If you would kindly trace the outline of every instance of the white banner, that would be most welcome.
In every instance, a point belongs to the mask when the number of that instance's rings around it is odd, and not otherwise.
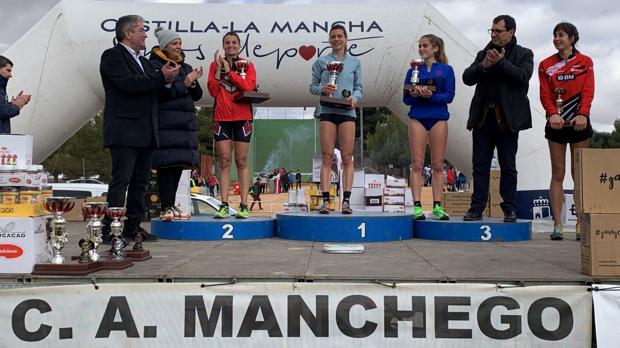
[[[618,347],[620,340],[620,331],[617,324],[620,323],[620,286],[616,285],[598,284],[594,286],[593,296],[595,323],[596,331],[597,347],[601,348],[614,347]]]
[[[203,347],[207,346],[228,347],[413,347],[582,347],[591,345],[592,300],[585,286],[541,286],[500,288],[491,284],[398,284],[393,288],[381,285],[348,283],[244,283],[203,287],[196,283],[107,284],[82,285],[35,287],[0,291],[0,323],[3,329],[0,341],[2,347],[25,347],[30,342],[49,347]]]

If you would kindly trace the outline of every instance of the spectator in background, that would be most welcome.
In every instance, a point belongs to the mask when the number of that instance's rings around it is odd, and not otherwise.
[[[10,134],[11,130],[10,119],[20,114],[20,110],[30,101],[31,96],[20,91],[17,96],[13,97],[9,100],[6,90],[8,81],[12,76],[13,62],[4,56],[0,55],[0,134]]]
[[[296,189],[301,189],[302,185],[301,186],[302,180],[302,176],[299,169],[298,169],[295,175]]]
[[[259,210],[263,210],[261,202],[260,194],[261,194],[263,184],[261,182],[261,178],[257,177],[255,182],[254,183],[250,188],[250,193],[253,199],[253,200],[250,206],[250,211],[252,211],[254,206],[256,202],[258,202]]]

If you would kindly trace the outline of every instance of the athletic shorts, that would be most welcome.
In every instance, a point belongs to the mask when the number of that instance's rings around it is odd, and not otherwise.
[[[246,120],[244,121],[214,121],[213,126],[213,130],[215,141],[233,140],[232,141],[249,143],[251,139],[252,127],[252,120]]]
[[[575,131],[574,127],[564,127],[560,129],[554,129],[550,127],[548,121],[545,129],[545,138],[556,143],[565,144],[571,144],[580,142],[588,139],[592,137],[593,131],[589,118],[588,117],[587,125],[585,129],[581,131]]]
[[[332,123],[336,125],[337,126],[344,122],[355,122],[356,118],[351,116],[338,114],[331,113],[327,113],[325,114],[320,114],[319,118],[321,122],[322,121],[327,121]]]

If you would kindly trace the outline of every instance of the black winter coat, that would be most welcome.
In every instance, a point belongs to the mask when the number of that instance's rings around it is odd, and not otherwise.
[[[194,68],[182,61],[176,63],[182,65],[171,87],[160,90],[158,101],[158,123],[159,147],[154,150],[152,167],[156,169],[164,167],[175,166],[193,167],[199,164],[198,149],[196,109],[193,103],[202,97],[203,91],[197,81],[194,87],[187,88],[184,83],[185,78]],[[159,70],[167,61],[154,51],[159,51],[158,47],[154,47],[150,55],[150,62]]]
[[[493,46],[490,42],[483,50],[478,52],[474,62],[464,71],[462,77],[465,84],[471,86],[476,85],[475,93],[470,106],[467,129],[472,130],[481,114],[491,84],[491,79],[495,79],[497,90],[492,92],[499,95],[499,100],[511,132],[515,133],[532,127],[530,104],[527,96],[529,85],[529,81],[533,72],[533,51],[516,44],[516,37],[513,37],[512,41],[505,46],[506,52],[504,58],[487,71],[483,70],[482,63],[488,50]]]

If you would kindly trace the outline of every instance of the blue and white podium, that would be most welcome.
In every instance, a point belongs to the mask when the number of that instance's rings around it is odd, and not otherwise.
[[[305,213],[287,213],[277,214],[277,226],[276,235],[280,238],[284,239],[329,242],[379,242],[409,239],[413,238],[413,220],[411,215],[376,212],[364,212],[356,211],[350,215],[344,215],[338,212],[322,215],[317,212]]]
[[[522,241],[531,240],[532,226],[530,220],[519,220],[515,223],[504,223],[503,219],[487,218],[481,221],[463,221],[461,217],[451,217],[450,221],[424,220],[414,222],[414,234],[415,238],[435,240],[456,241],[483,242]]]
[[[271,217],[252,217],[248,219],[237,219],[233,217],[225,219],[215,219],[210,216],[193,216],[190,220],[166,222],[155,219],[151,221],[151,232],[162,239],[181,240],[240,240],[269,238],[274,236],[275,226],[275,219]]]

